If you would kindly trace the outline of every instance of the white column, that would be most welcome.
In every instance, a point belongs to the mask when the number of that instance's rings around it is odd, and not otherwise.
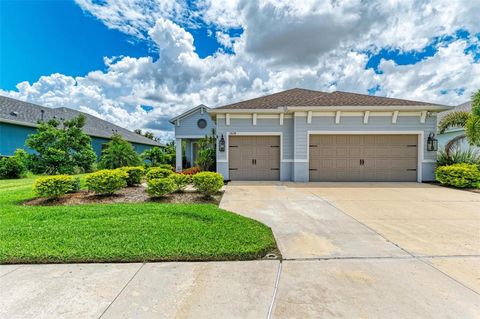
[[[175,140],[176,152],[176,170],[177,172],[182,170],[182,139],[178,138]]]

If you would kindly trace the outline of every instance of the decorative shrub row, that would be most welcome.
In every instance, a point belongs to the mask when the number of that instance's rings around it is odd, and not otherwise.
[[[86,185],[89,190],[94,192],[99,195],[110,195],[123,188],[127,186],[128,174],[121,169],[116,169],[112,170],[100,170],[96,172],[89,174],[85,177]]]
[[[34,185],[34,190],[37,195],[41,197],[52,198],[57,198],[67,193],[78,191],[80,187],[80,182],[79,178],[75,178],[69,175],[56,175],[52,176],[39,177],[35,182]]]
[[[477,165],[473,164],[454,164],[454,165],[438,167],[435,172],[436,178],[441,184],[452,186],[460,188],[480,188],[480,171]]]
[[[197,191],[208,197],[217,193],[223,187],[223,177],[221,174],[212,172],[202,172],[192,176],[181,174],[172,174],[167,177],[157,178],[147,179],[147,191],[150,197],[161,197],[177,191],[183,191],[188,184],[192,182]]]
[[[147,182],[150,180],[155,179],[166,178],[170,176],[175,173],[173,171],[168,169],[158,167],[154,167],[152,168],[151,168],[147,171],[146,176]]]
[[[143,177],[145,173],[145,171],[143,167],[139,166],[136,166],[132,167],[123,167],[118,169],[121,170],[125,172],[128,176],[126,180],[127,186],[133,186],[140,185],[142,182]]]

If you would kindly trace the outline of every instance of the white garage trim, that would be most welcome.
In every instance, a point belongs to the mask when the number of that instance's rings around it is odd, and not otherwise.
[[[309,147],[310,143],[310,135],[418,135],[417,150],[417,182],[422,182],[422,164],[424,160],[424,131],[307,131],[307,157],[306,162],[310,161]],[[296,159],[295,161],[301,161]]]

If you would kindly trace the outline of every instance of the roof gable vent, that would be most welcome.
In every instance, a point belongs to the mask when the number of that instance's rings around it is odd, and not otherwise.
[[[18,116],[18,112],[14,111],[13,111],[9,113],[11,114],[9,115],[16,117]]]

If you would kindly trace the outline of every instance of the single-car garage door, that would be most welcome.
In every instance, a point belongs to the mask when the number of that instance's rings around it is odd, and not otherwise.
[[[280,136],[229,136],[229,178],[232,180],[279,180],[280,176]]]
[[[417,181],[417,135],[311,135],[309,143],[309,173],[310,181]]]

